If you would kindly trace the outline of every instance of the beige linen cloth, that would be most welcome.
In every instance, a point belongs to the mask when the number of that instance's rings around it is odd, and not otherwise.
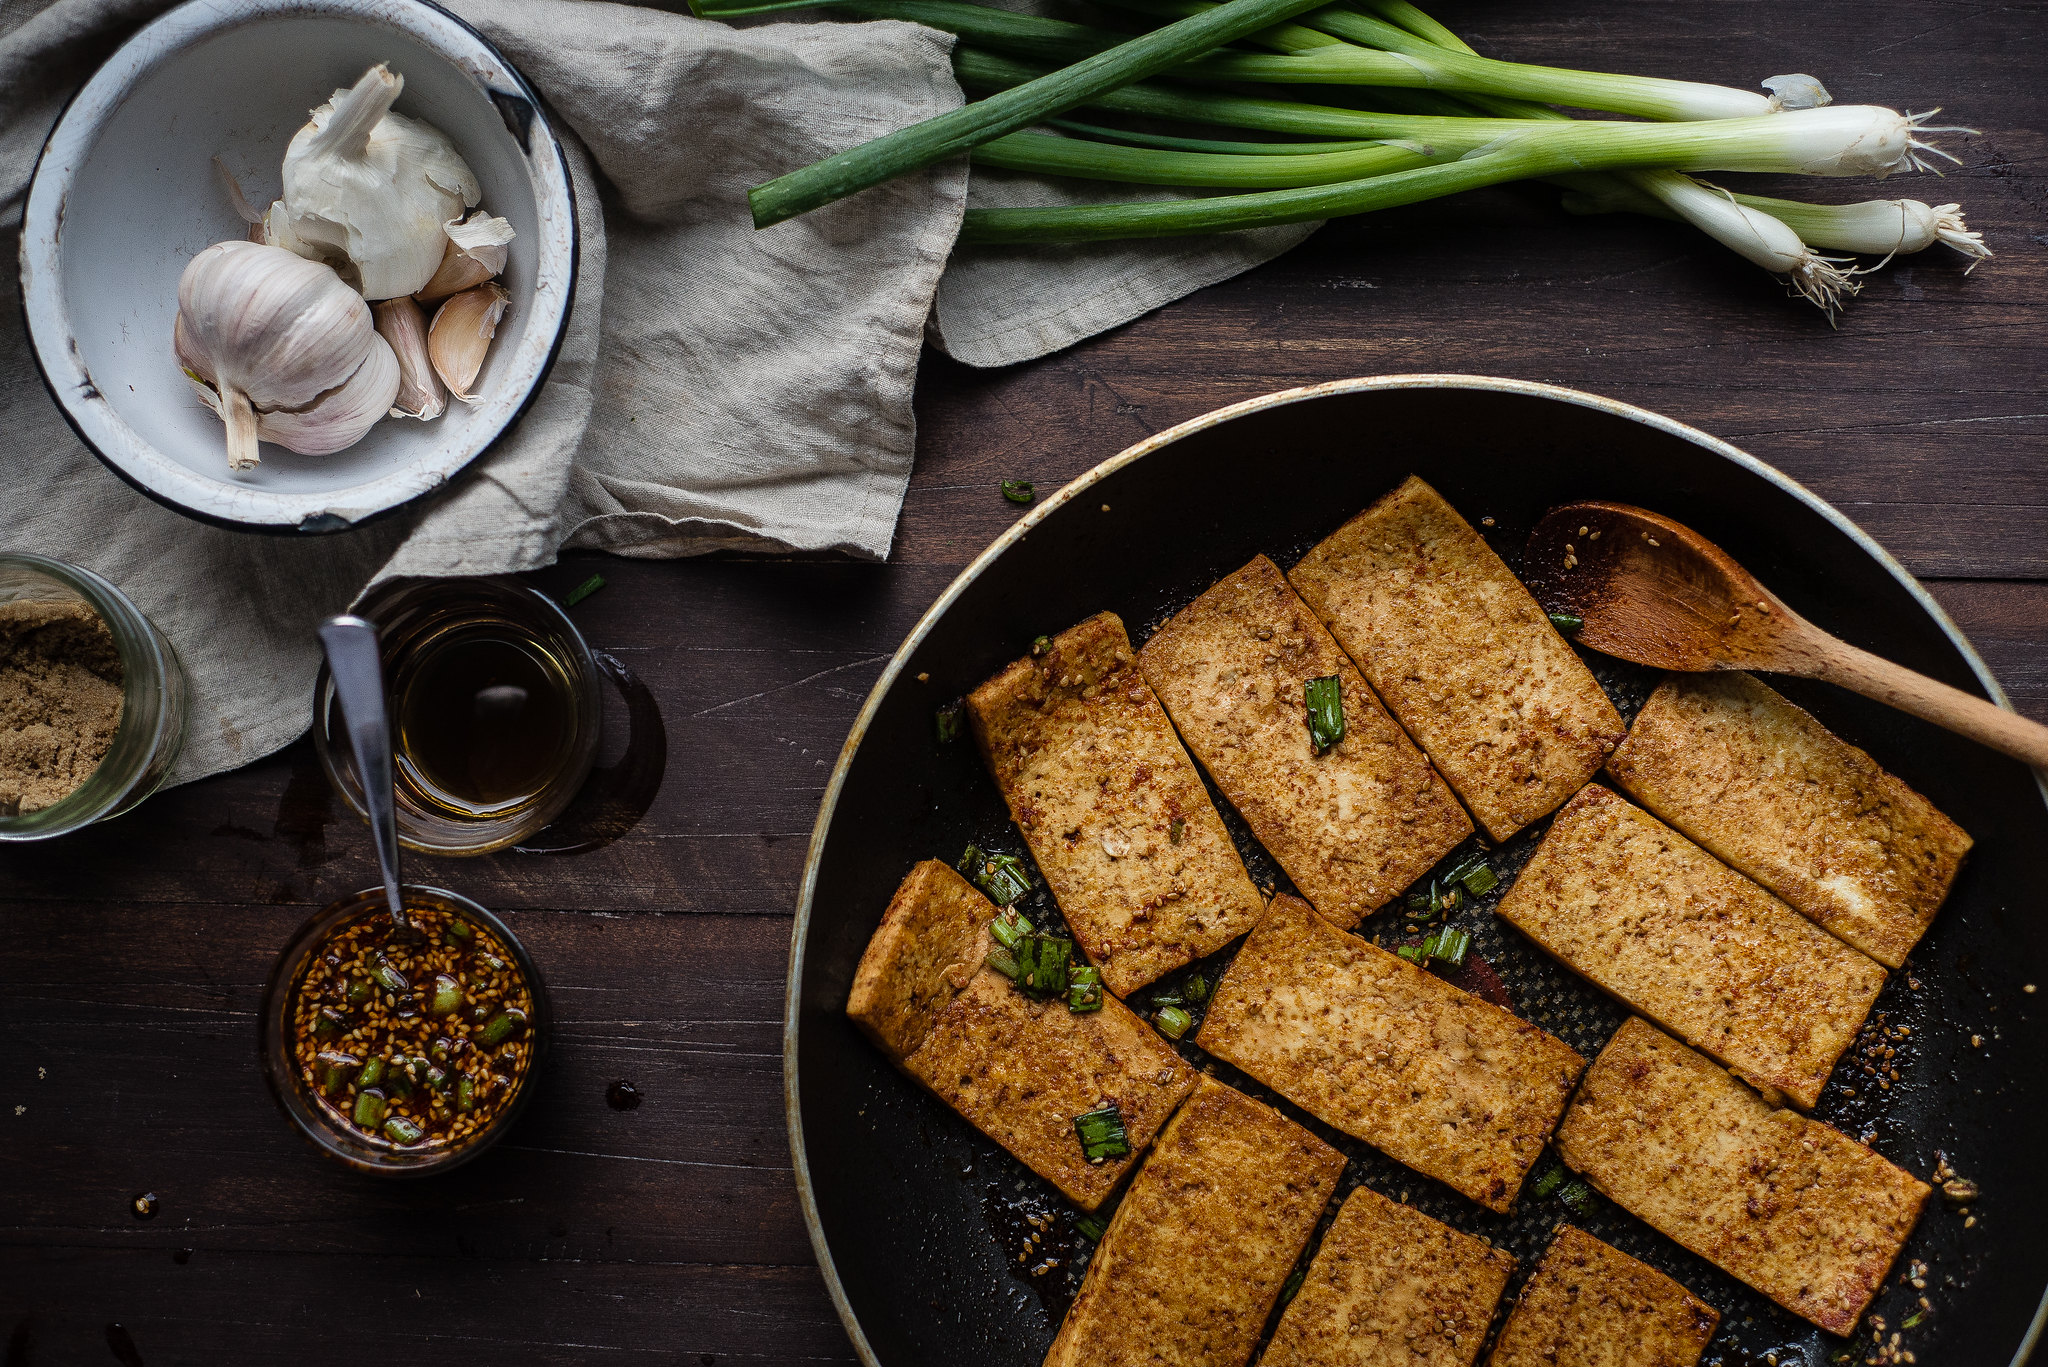
[[[512,572],[550,563],[564,546],[662,558],[739,547],[886,556],[914,455],[912,391],[924,336],[973,366],[1004,365],[1050,352],[1271,257],[1306,235],[1300,227],[1170,245],[954,252],[969,177],[963,163],[942,164],[758,234],[746,214],[748,185],[960,104],[947,35],[902,23],[775,23],[743,29],[597,0],[446,0],[502,49],[549,102],[575,178],[583,245],[578,293],[558,362],[529,415],[443,494],[360,530],[308,540],[235,532],[194,523],[132,491],[77,442],[35,375],[11,270],[0,328],[0,549],[33,551],[84,564],[119,584],[174,642],[195,685],[191,734],[174,782],[243,765],[291,741],[307,727],[317,655],[312,627],[382,578]],[[137,26],[170,6],[163,0],[0,0],[0,247],[10,260],[37,151],[70,92]],[[1022,176],[976,183],[977,202],[1053,202],[1062,191]]]

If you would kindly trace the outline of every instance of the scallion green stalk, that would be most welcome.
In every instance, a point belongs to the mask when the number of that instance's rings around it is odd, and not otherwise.
[[[1276,188],[1324,184],[1375,176],[1428,164],[1433,159],[1401,147],[1370,143],[1359,150],[1291,156],[1222,154],[1133,147],[1027,132],[1005,136],[974,150],[973,163],[1007,169],[1127,183],[1238,189]]]
[[[922,167],[1081,104],[1104,93],[1180,63],[1311,8],[1318,0],[1231,0],[1212,11],[1165,26],[1033,81],[894,132],[758,186],[748,193],[756,227],[769,226]]]

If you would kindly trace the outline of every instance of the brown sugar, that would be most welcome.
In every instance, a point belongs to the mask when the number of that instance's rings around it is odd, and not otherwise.
[[[0,604],[0,815],[24,815],[52,805],[76,790],[94,772],[109,750],[121,719],[123,667],[107,623],[88,605],[78,601],[20,600]]]

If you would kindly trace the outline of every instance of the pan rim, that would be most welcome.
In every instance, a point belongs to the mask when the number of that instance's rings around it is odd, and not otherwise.
[[[1614,415],[1685,440],[1775,485],[1837,528],[1900,584],[1954,645],[1993,704],[2012,712],[2009,698],[1981,656],[1932,595],[1889,552],[1843,513],[1784,473],[1726,441],[1648,409],[1587,392],[1536,381],[1454,373],[1423,372],[1348,378],[1277,391],[1217,408],[1145,438],[1097,464],[1030,509],[963,568],[906,634],[864,701],[831,772],[807,848],[792,929],[785,990],[783,1045],[785,1119],[800,1210],[828,1294],[863,1367],[882,1367],[846,1295],[818,1214],[802,1128],[797,1047],[804,950],[824,846],[850,766],[875,716],[917,647],[965,591],[1001,556],[1053,514],[1114,472],[1186,437],[1246,415],[1327,397],[1385,390],[1462,389],[1514,394],[1561,402]],[[2025,1367],[2048,1322],[2048,1287],[2009,1366]],[[2034,771],[2035,783],[2048,803],[2048,773]]]

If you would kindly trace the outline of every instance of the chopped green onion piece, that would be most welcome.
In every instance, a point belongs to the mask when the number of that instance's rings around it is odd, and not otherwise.
[[[1033,883],[1029,868],[1019,856],[1004,854],[989,855],[971,844],[962,855],[961,870],[998,906],[1007,907],[1031,890]]]
[[[1188,979],[1185,988],[1187,999],[1198,1004],[1206,1000],[1210,992],[1210,985],[1204,975],[1196,974]]]
[[[395,994],[409,991],[409,982],[399,970],[380,955],[372,970],[373,976],[385,989]]]
[[[353,1055],[337,1050],[321,1050],[316,1056],[316,1061],[319,1065],[318,1073],[321,1091],[331,1095],[341,1091],[355,1074],[360,1062]]]
[[[457,980],[450,975],[444,973],[435,975],[429,1003],[429,1014],[436,1019],[445,1018],[454,1014],[459,1008],[463,999],[463,994]]]
[[[1926,1313],[1925,1309],[1916,1309],[1905,1319],[1901,1323],[1901,1329],[1910,1329],[1918,1327],[1925,1319]]]
[[[1499,884],[1499,877],[1487,863],[1481,862],[1455,876],[1469,894],[1475,897],[1488,893]]]
[[[383,1123],[388,1103],[382,1092],[374,1089],[366,1089],[358,1092],[353,1112],[353,1119],[356,1125],[367,1130],[374,1130]]]
[[[323,1005],[318,1010],[313,1021],[313,1033],[316,1038],[322,1039],[341,1033],[347,1023],[346,1016],[333,1008]]]
[[[1558,1194],[1559,1201],[1576,1216],[1582,1219],[1590,1215],[1592,1192],[1584,1181],[1573,1179]]]
[[[1425,965],[1428,958],[1426,950],[1421,946],[1402,945],[1396,948],[1395,953],[1401,958],[1419,966]]]
[[[1082,1013],[1100,1010],[1103,1004],[1104,990],[1098,974],[1093,968],[1075,968],[1070,971],[1070,979],[1067,994],[1067,1003],[1071,1012]],[[1079,977],[1084,972],[1094,975],[1092,980],[1084,981]]]
[[[1092,1242],[1099,1242],[1106,1230],[1108,1224],[1102,1217],[1092,1214],[1076,1216],[1073,1223],[1077,1233]]]
[[[1049,636],[1042,635],[1035,638],[1031,645],[1031,653],[1034,657],[1043,655],[1049,651],[1053,643]]]
[[[1322,754],[1345,738],[1345,728],[1339,675],[1334,675],[1308,680],[1304,686],[1308,728],[1316,753]]]
[[[1547,1199],[1563,1185],[1567,1172],[1561,1164],[1553,1163],[1546,1171],[1542,1173],[1530,1187],[1530,1194],[1537,1199]]]
[[[1183,841],[1186,824],[1183,818],[1175,818],[1170,822],[1169,831],[1169,843],[1178,847]]]
[[[1410,893],[1405,901],[1410,914],[1429,915],[1435,910],[1430,894],[1426,892]]]
[[[383,1124],[384,1133],[394,1142],[400,1144],[413,1144],[423,1137],[424,1131],[420,1126],[405,1116],[390,1116]]]
[[[1016,984],[1030,995],[1042,998],[1064,996],[1068,990],[1072,942],[1068,939],[1032,932],[1022,937],[1012,951],[1019,969]]]
[[[528,1022],[527,1012],[515,1007],[501,1007],[481,1028],[476,1037],[479,1044],[489,1048],[496,1048],[524,1030]]]
[[[454,1096],[456,1111],[465,1113],[474,1110],[476,1082],[472,1075],[462,1074],[456,1080]]]
[[[345,994],[345,999],[350,1006],[359,1006],[368,1002],[374,991],[373,984],[366,978],[357,976],[350,979]]]
[[[1018,480],[1002,480],[1001,487],[1003,495],[1009,501],[1020,504],[1030,504],[1034,497],[1034,486],[1030,481]]]
[[[954,742],[961,733],[964,710],[960,702],[956,701],[935,710],[935,730],[938,741],[943,744]]]
[[[467,944],[474,940],[474,931],[467,921],[455,920],[450,923],[443,933],[444,940]]]
[[[1021,971],[1014,955],[1009,949],[999,946],[987,953],[984,961],[987,966],[1000,973],[1014,983],[1018,981]]]
[[[1014,951],[1018,943],[1034,929],[1030,922],[1013,909],[1007,909],[992,921],[990,928],[992,936],[1003,948]]]
[[[1091,1162],[1126,1156],[1132,1151],[1129,1138],[1120,1109],[1112,1103],[1099,1109],[1075,1117],[1074,1127],[1085,1158]]]
[[[606,585],[606,579],[600,574],[593,574],[565,596],[564,606],[573,607]]]
[[[387,1060],[382,1056],[373,1056],[364,1065],[357,1079],[358,1086],[365,1089],[376,1087],[384,1080],[388,1065]]]
[[[1583,618],[1577,615],[1561,613],[1551,613],[1548,620],[1561,634],[1570,635],[1579,631],[1583,626]]]
[[[1179,1040],[1193,1024],[1192,1016],[1183,1008],[1178,1006],[1169,1006],[1157,1011],[1155,1018],[1155,1023],[1158,1029],[1170,1039]]]
[[[1468,932],[1446,926],[1441,928],[1426,939],[1421,947],[1426,957],[1447,963],[1454,968],[1463,968],[1469,952],[1471,936]]]
[[[1278,1303],[1282,1307],[1288,1306],[1298,1293],[1305,1280],[1306,1267],[1297,1267],[1290,1275],[1281,1290]]]

